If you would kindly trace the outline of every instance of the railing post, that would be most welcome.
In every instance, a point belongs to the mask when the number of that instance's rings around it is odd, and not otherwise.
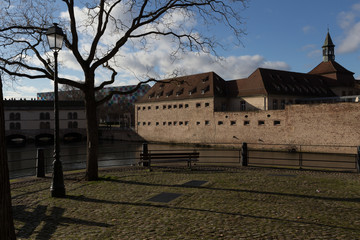
[[[357,149],[356,166],[357,164],[357,172],[360,173],[360,146],[358,146]]]
[[[248,166],[248,154],[247,143],[245,142],[242,143],[241,156],[241,166]]]
[[[39,177],[45,177],[45,164],[44,149],[39,149],[41,148],[37,149],[37,153],[36,166],[36,176]]]
[[[143,159],[142,162],[142,166],[146,167],[150,166],[150,164],[148,156],[148,145],[147,143],[143,143],[142,148]]]

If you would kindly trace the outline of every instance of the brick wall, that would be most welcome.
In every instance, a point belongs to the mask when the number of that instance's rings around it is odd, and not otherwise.
[[[356,146],[360,145],[360,104],[354,103],[321,104],[305,105],[287,105],[285,110],[252,111],[246,112],[213,112],[214,99],[206,99],[176,101],[160,103],[145,103],[136,105],[136,131],[140,136],[149,141],[185,143],[239,143],[243,142],[254,143],[279,144],[324,145],[335,145]]]

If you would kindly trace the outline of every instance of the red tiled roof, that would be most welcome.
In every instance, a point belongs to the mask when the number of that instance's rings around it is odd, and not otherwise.
[[[163,80],[156,83],[138,102],[150,102],[163,101],[176,100],[196,98],[202,98],[218,96],[225,96],[226,92],[225,81],[213,72],[203,73],[194,75],[186,76]]]
[[[354,73],[348,70],[339,64],[335,61],[330,61],[326,62],[322,62],[309,72],[309,74],[314,74],[319,75],[333,73],[338,73],[349,74],[354,75]]]

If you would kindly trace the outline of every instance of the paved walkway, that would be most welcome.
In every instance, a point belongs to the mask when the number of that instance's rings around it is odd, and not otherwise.
[[[137,168],[120,168],[100,172],[101,178],[98,182],[86,182],[82,180],[83,173],[66,175],[65,180],[67,196],[63,198],[50,198],[50,178],[38,179],[33,178],[18,182],[12,183],[12,195],[16,230],[18,239],[358,239],[360,235],[360,182],[358,174],[346,173],[336,173],[254,168],[199,168],[192,171],[185,169],[156,169],[151,172]]]

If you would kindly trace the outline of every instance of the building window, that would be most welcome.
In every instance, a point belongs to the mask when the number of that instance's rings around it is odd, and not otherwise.
[[[175,121],[173,123],[175,127],[177,125],[177,121]]]
[[[166,124],[166,122],[163,122],[163,126],[167,125]]]
[[[260,125],[264,125],[265,123],[265,121],[263,120],[259,120],[258,123],[259,127]]]
[[[156,110],[159,109],[159,106],[156,106]]]
[[[218,121],[218,125],[223,125],[223,121]]]
[[[209,120],[205,120],[205,125],[210,125],[210,121]]]
[[[246,111],[246,101],[242,101],[244,100],[240,101],[240,111]]]
[[[190,106],[187,104],[185,104],[185,108],[188,108]]]
[[[138,127],[141,123],[139,122],[137,123]]]
[[[140,110],[142,108],[138,107],[137,106],[137,110]]]
[[[148,106],[148,110],[151,110],[151,106]]]
[[[197,120],[196,125],[200,125],[200,121],[199,123]]]
[[[281,109],[285,109],[285,100],[283,100],[285,99],[281,100],[281,104],[280,107]]]
[[[163,109],[166,109],[166,105],[163,105]]]
[[[210,103],[205,103],[205,107],[209,107],[210,105]]]
[[[146,122],[143,122],[143,126],[147,125],[146,124]]]
[[[274,126],[281,125],[281,122],[279,120],[275,120],[274,122]]]
[[[250,125],[250,121],[246,120],[244,122],[244,126]]]
[[[171,109],[172,107],[172,105],[168,105],[168,109]]]
[[[147,108],[145,106],[141,109],[145,110]]]
[[[159,126],[159,122],[156,122],[156,126]]]
[[[171,124],[172,126],[172,122],[168,122],[169,127]]]
[[[278,103],[277,99],[274,99],[273,102],[273,110],[277,110],[278,108]]]
[[[180,121],[179,124],[180,126],[183,125],[183,121]]]
[[[232,126],[236,125],[236,121],[231,121],[230,124]]]
[[[196,108],[200,108],[201,107],[201,103],[196,103]]]
[[[151,124],[151,122],[147,122],[149,123],[146,125],[150,126]]]
[[[177,105],[173,105],[173,108],[176,109],[177,107]]]
[[[183,104],[179,104],[179,108],[183,108]]]
[[[50,123],[48,122],[40,122],[40,129],[50,129]]]
[[[186,127],[189,123],[189,121],[185,121],[185,122]]]

